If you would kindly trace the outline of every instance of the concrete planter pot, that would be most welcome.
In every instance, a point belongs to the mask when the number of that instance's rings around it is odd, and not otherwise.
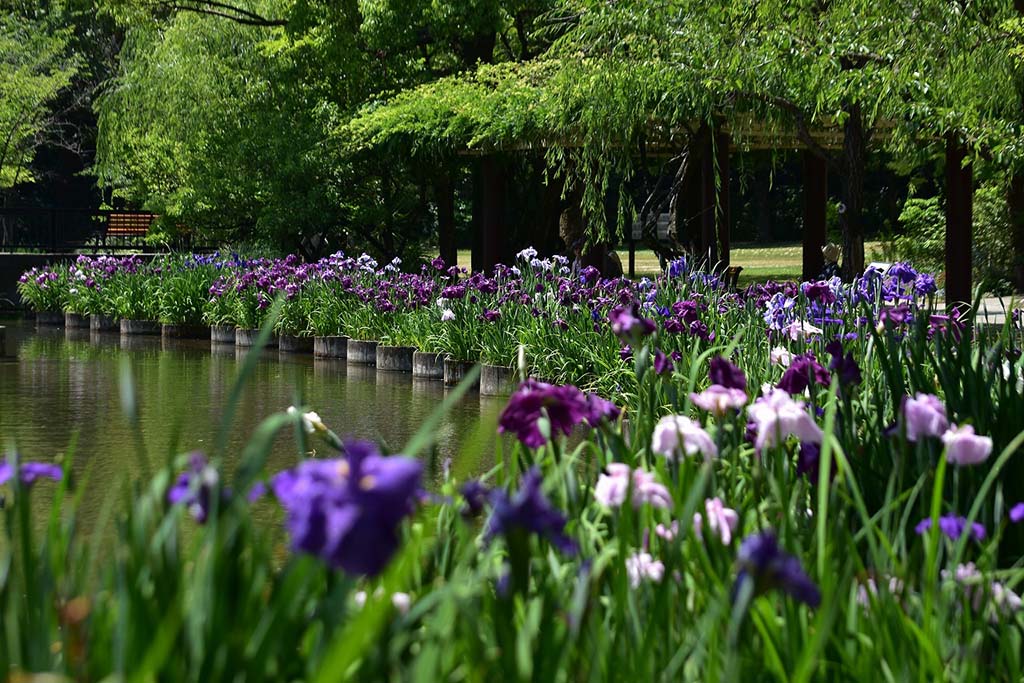
[[[65,312],[64,317],[64,325],[66,328],[83,329],[89,329],[90,325],[90,316],[71,312]]]
[[[217,356],[234,357],[236,348],[232,337],[231,343],[215,342],[211,342],[210,351],[212,355]]]
[[[56,327],[63,326],[65,321],[65,315],[63,312],[55,311],[41,311],[36,313],[36,325],[39,326]]]
[[[411,373],[413,369],[413,355],[416,349],[413,347],[378,345],[376,351],[376,362],[378,370],[396,372]]]
[[[235,343],[236,347],[251,347],[255,345],[260,333],[260,329],[256,328],[249,329],[241,328],[236,328],[235,333]],[[264,348],[277,348],[278,344],[278,338],[276,334],[272,334]]]
[[[347,343],[347,360],[349,364],[366,365],[372,365],[376,364],[377,358],[376,349],[380,342],[374,341],[349,339]]]
[[[378,374],[386,377],[389,373],[378,373],[374,365],[362,364],[354,364],[349,362],[345,364],[345,378],[347,382],[353,382],[365,384],[376,384]]]
[[[302,354],[312,352],[314,343],[313,337],[307,336],[285,335],[280,335],[278,343],[279,351],[283,353]]]
[[[89,341],[91,336],[91,332],[88,328],[78,327],[64,327],[64,333],[65,341],[71,341],[78,342]]]
[[[213,325],[210,329],[211,343],[226,344],[234,345],[235,341],[235,327],[230,325]]]
[[[89,340],[92,345],[112,347],[119,345],[120,336],[119,332],[89,329]]]
[[[89,326],[90,330],[99,332],[106,331],[112,331],[119,330],[119,320],[113,316],[101,314],[91,314],[89,318]]]
[[[122,335],[139,336],[160,336],[162,331],[160,323],[156,321],[122,319],[120,322],[120,330]]]
[[[163,324],[161,334],[162,338],[183,339],[210,339],[210,328],[205,326],[199,325]]]
[[[450,358],[445,358],[443,364],[443,379],[445,386],[455,386],[459,385],[470,371],[477,363],[470,361],[455,360]],[[479,374],[470,387],[479,389],[480,385]]]
[[[130,351],[156,351],[162,349],[162,339],[158,332],[155,334],[148,334],[144,335],[140,334],[123,334],[119,336],[119,345],[121,350]],[[92,335],[90,331],[90,340]]]
[[[508,396],[513,392],[516,386],[516,371],[512,368],[483,364],[480,373],[480,394],[487,396]]]
[[[417,351],[413,353],[412,362],[412,373],[414,377],[438,380],[443,380],[444,376],[444,353],[428,353]]]
[[[315,336],[313,339],[313,352],[315,357],[322,358],[336,358],[343,359],[347,358],[347,346],[349,339],[347,336]]]

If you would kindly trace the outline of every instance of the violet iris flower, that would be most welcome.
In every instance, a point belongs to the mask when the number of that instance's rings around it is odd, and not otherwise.
[[[791,395],[801,394],[809,387],[812,382],[824,386],[828,386],[830,382],[830,375],[818,361],[811,351],[794,357],[777,386]]]
[[[653,366],[654,372],[659,375],[670,373],[672,372],[674,364],[669,356],[659,349],[655,350]]]
[[[619,410],[614,404],[593,394],[588,395],[572,385],[557,386],[529,379],[522,383],[511,397],[499,420],[499,432],[514,432],[522,443],[531,448],[540,448],[546,441],[537,424],[542,416],[546,415],[550,423],[551,435],[569,434],[573,428],[582,422],[595,426],[603,420],[617,417]]]
[[[473,517],[479,515],[483,510],[484,504],[492,491],[478,479],[473,479],[464,483],[460,488],[460,492],[466,503],[460,512],[463,517]]]
[[[768,530],[746,537],[738,550],[737,560],[740,569],[733,590],[734,599],[745,580],[753,580],[754,594],[758,595],[773,589],[780,589],[794,598],[812,607],[817,607],[821,600],[820,591],[801,566],[799,559],[780,548],[774,532]]]
[[[182,504],[186,506],[191,514],[199,524],[205,523],[208,518],[212,494],[219,492],[220,479],[217,470],[208,464],[205,458],[201,453],[195,452],[190,455],[189,466],[185,472],[181,473],[175,483],[168,489],[167,500],[171,505]]]
[[[231,498],[231,489],[221,488],[219,471],[208,463],[202,452],[194,452],[190,455],[188,468],[181,473],[173,485],[167,491],[167,501],[172,505],[183,504],[198,523],[204,524],[208,518],[212,499],[216,495],[223,504]],[[252,502],[263,496],[267,490],[263,482],[257,482],[248,492],[247,499]]]
[[[717,355],[710,360],[709,378],[711,383],[719,385],[728,389],[738,389],[745,392],[747,386],[747,381],[744,372],[730,361],[719,355]]]
[[[805,282],[803,286],[803,291],[808,300],[812,302],[818,302],[826,305],[834,303],[837,298],[827,281]]]
[[[862,375],[858,364],[854,358],[852,352],[843,353],[842,343],[838,340],[834,340],[826,346],[826,351],[833,357],[828,368],[839,377],[840,386],[854,386],[859,385],[862,381]]]
[[[966,531],[975,541],[981,542],[986,536],[986,529],[981,523],[974,522],[968,530],[966,517],[950,514],[938,518],[939,528],[944,535],[953,540],[958,540]],[[930,517],[922,520],[915,526],[915,532],[921,536],[931,530],[932,522]]]
[[[567,555],[574,555],[577,550],[576,542],[564,532],[566,517],[552,505],[542,491],[542,476],[538,468],[533,467],[523,477],[521,488],[512,496],[502,489],[495,489],[490,496],[492,511],[485,535],[485,541],[489,542],[499,535],[507,535],[517,530],[533,533],[546,538],[561,552]]]
[[[375,576],[385,568],[399,544],[398,527],[401,521],[413,511],[421,489],[422,463],[414,458],[403,456],[383,457],[372,443],[352,440],[345,443],[342,458],[327,460],[305,460],[293,469],[281,472],[272,479],[271,487],[287,514],[286,524],[294,550],[316,555],[329,565],[353,574]]]
[[[1024,502],[1020,502],[1011,507],[1009,514],[1009,518],[1011,522],[1018,523],[1024,520]]]
[[[14,478],[16,468],[20,483],[29,486],[39,479],[48,478],[54,481],[60,481],[64,475],[61,466],[49,463],[29,462],[14,464],[7,460],[2,460],[0,464],[0,487]]]
[[[608,317],[615,335],[625,338],[638,339],[651,334],[656,330],[655,322],[641,315],[638,307],[635,303],[629,306],[617,306],[610,311]]]
[[[914,283],[914,290],[919,295],[926,295],[934,293],[937,291],[937,284],[935,278],[931,275],[927,273],[919,273],[916,277]]]

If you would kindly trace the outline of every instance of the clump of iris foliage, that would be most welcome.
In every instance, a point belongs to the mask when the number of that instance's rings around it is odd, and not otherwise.
[[[872,329],[884,322],[886,338],[949,329],[960,334],[965,322],[936,310],[937,284],[932,276],[900,263],[885,273],[870,271],[848,285],[839,281],[764,283],[733,292],[717,276],[689,268],[685,259],[678,259],[655,279],[604,279],[593,267],[573,271],[564,257],[539,258],[534,249],[525,249],[512,266],[499,265],[490,273],[467,273],[438,259],[404,270],[399,258],[382,266],[365,254],[356,258],[339,253],[307,264],[293,255],[280,259],[174,255],[143,262],[137,258],[81,257],[74,263],[26,272],[19,283],[22,298],[37,311],[65,310],[182,324],[205,324],[252,328],[261,327],[275,298],[284,300],[275,331],[298,336],[344,336],[449,355],[455,359],[512,367],[522,347],[532,376],[557,384],[572,384],[631,405],[642,398],[630,362],[632,346],[615,335],[608,315],[618,307],[636,308],[656,324],[662,371],[668,368],[685,377],[701,370],[695,364],[702,354],[742,334],[739,353],[747,371],[771,377],[770,351],[778,346],[791,356],[813,348],[824,363],[824,343],[838,339],[856,359],[871,353]]]
[[[619,296],[600,320],[580,310],[597,340],[610,335],[621,384],[630,380],[634,399],[623,408],[572,385],[528,380],[512,395],[496,426],[513,444],[495,440],[496,466],[478,479],[450,474],[426,491],[422,462],[441,414],[466,390],[461,386],[399,453],[385,455],[377,444],[340,439],[309,406],[268,416],[239,457],[226,458],[225,437],[255,355],[247,357],[224,411],[225,426],[212,449],[152,464],[140,453],[142,476],[111,496],[101,520],[86,534],[75,512],[89,472],[9,454],[0,468],[0,481],[7,486],[0,574],[0,667],[13,672],[50,672],[76,680],[452,680],[593,681],[1022,680],[1022,603],[1024,390],[1019,315],[995,330],[929,311],[929,280],[901,266],[885,278],[871,276],[851,285],[815,283],[736,295],[712,286],[705,275],[638,285],[653,305]],[[290,427],[296,435],[295,465],[269,472],[266,463],[275,434]],[[444,283],[443,299],[459,303],[484,294],[478,285]],[[557,290],[527,294],[524,306],[556,306]],[[279,319],[279,302],[263,317],[263,342]],[[55,487],[46,506],[33,496],[40,486]],[[614,294],[627,285],[595,282],[592,287]],[[469,438],[467,452],[491,447]],[[126,387],[127,415],[136,415]]]

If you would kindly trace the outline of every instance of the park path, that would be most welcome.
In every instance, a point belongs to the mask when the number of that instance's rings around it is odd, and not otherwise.
[[[1011,312],[1016,307],[1021,305],[1022,301],[1020,295],[998,297],[992,296],[982,298],[977,314],[977,321],[989,324],[997,324],[1001,325],[1005,322],[1007,313]]]

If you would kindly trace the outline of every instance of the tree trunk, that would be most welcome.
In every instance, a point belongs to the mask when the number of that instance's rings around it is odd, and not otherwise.
[[[843,258],[842,271],[845,279],[849,281],[863,273],[865,266],[863,222],[864,178],[866,159],[866,141],[860,104],[846,106],[847,119],[844,128],[844,171],[842,185],[843,200],[845,209],[840,215],[840,224],[843,242]]]
[[[1014,284],[1018,291],[1024,291],[1024,175],[1018,172],[1010,176],[1007,189],[1007,200],[1009,212],[1013,253],[1013,274]]]

